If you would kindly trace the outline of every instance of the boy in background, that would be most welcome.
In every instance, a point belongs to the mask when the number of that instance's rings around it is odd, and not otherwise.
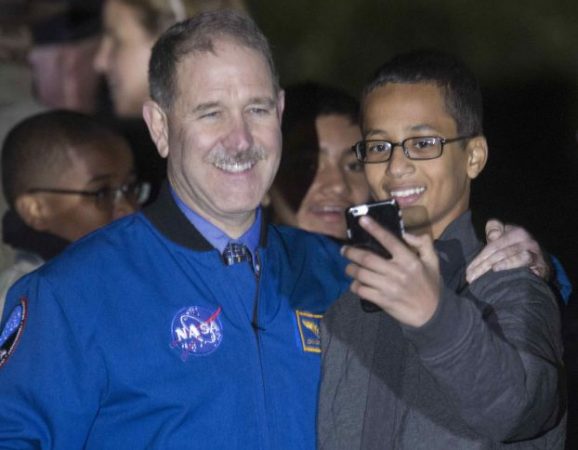
[[[3,241],[17,250],[16,262],[0,275],[0,313],[8,289],[18,278],[35,269],[60,252],[69,244],[94,230],[134,211],[147,198],[147,188],[136,180],[132,154],[127,142],[121,137],[89,116],[77,112],[56,110],[35,115],[20,122],[7,135],[2,148],[2,182],[3,191],[10,209],[4,217]]]

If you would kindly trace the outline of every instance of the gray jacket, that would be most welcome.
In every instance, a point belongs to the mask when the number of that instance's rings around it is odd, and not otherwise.
[[[427,324],[419,328],[404,327],[384,312],[367,313],[362,310],[357,297],[347,293],[327,312],[322,324],[323,373],[318,416],[318,448],[323,449],[405,449],[409,450],[524,449],[564,449],[565,430],[559,313],[555,298],[546,284],[525,269],[488,273],[470,285],[465,283],[465,268],[481,248],[471,224],[470,214],[466,213],[452,223],[436,243],[444,285],[437,311]]]

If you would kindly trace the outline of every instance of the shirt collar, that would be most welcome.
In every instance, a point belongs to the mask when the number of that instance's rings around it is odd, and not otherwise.
[[[257,208],[254,222],[244,234],[237,239],[233,239],[227,235],[224,231],[202,217],[185,204],[176,193],[171,185],[170,190],[171,194],[177,206],[189,221],[210,244],[222,253],[228,243],[232,241],[238,243],[244,244],[250,251],[255,261],[255,253],[259,243],[261,228],[261,207]]]

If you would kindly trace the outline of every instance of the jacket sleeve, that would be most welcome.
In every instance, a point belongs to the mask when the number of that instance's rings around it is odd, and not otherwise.
[[[561,399],[562,385],[562,351],[559,313],[555,298],[547,285],[526,270],[521,269],[504,272],[490,272],[474,283],[463,296],[442,287],[440,303],[434,317],[421,328],[404,327],[404,333],[415,345],[423,363],[451,399],[464,420],[477,432],[493,440],[502,442],[528,439],[539,435],[556,425],[564,412],[564,403]]]
[[[22,279],[9,291],[7,309],[19,308],[22,313],[17,335],[10,339],[5,348],[0,370],[0,449],[54,448],[82,448],[96,414],[103,389],[105,377],[98,353],[95,349],[92,317],[76,317],[66,305],[47,280],[36,273]],[[3,322],[7,321],[11,311],[5,311]],[[73,293],[68,300],[73,301]]]

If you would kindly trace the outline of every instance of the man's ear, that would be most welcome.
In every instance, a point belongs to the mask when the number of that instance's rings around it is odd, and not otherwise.
[[[279,121],[281,124],[285,105],[285,91],[283,90],[279,90],[277,97],[277,112]]]
[[[488,156],[488,147],[486,139],[482,135],[469,140],[467,147],[468,158],[467,161],[467,174],[470,179],[475,179],[483,170],[486,164]]]
[[[16,198],[15,207],[17,213],[27,225],[37,231],[47,231],[48,227],[49,207],[41,196],[34,194],[24,194]]]
[[[157,148],[157,150],[161,157],[166,158],[169,152],[168,137],[168,123],[166,113],[157,103],[152,100],[147,100],[143,106],[143,117],[147,125],[151,137]]]

